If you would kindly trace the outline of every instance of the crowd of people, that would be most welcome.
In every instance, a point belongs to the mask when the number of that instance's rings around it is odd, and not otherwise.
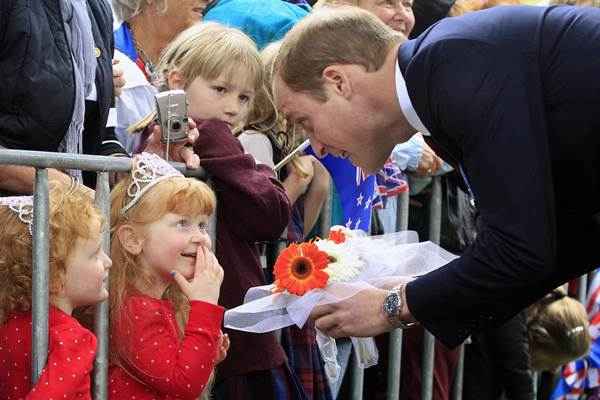
[[[496,118],[481,135],[495,139],[493,130],[505,121],[482,101],[474,111],[450,106],[454,119],[447,117],[444,103],[428,103],[428,114],[405,111],[431,93],[415,93],[410,84],[419,65],[442,83],[443,64],[427,65],[457,44],[432,42],[447,20],[452,34],[477,33],[477,15],[504,21],[546,10],[549,3],[526,8],[521,0],[111,0],[3,0],[0,6],[0,132],[0,148],[132,157],[132,172],[111,177],[111,220],[105,220],[93,203],[94,174],[50,168],[49,227],[50,301],[47,362],[36,383],[31,380],[34,168],[0,164],[0,399],[92,398],[92,372],[97,348],[90,308],[106,300],[110,310],[110,360],[108,390],[110,399],[256,399],[325,400],[348,397],[340,382],[329,382],[316,339],[318,329],[334,337],[377,336],[382,362],[366,372],[365,398],[385,398],[386,332],[410,320],[422,323],[404,334],[400,398],[420,400],[422,339],[426,328],[435,334],[434,400],[450,399],[458,358],[456,346],[466,341],[464,399],[532,399],[534,391],[533,371],[556,372],[571,361],[587,355],[595,338],[584,306],[568,294],[568,285],[557,286],[575,275],[539,276],[543,284],[528,293],[532,271],[511,287],[522,300],[498,310],[497,282],[521,278],[520,262],[537,264],[538,238],[521,239],[519,230],[488,229],[504,215],[492,212],[485,179],[466,155],[482,143],[470,136],[468,119]],[[464,292],[490,289],[488,298],[475,303],[428,312],[426,293],[438,291],[436,275],[391,289],[400,295],[399,321],[381,314],[381,301],[390,291],[364,292],[350,307],[370,318],[356,318],[341,306],[316,310],[305,326],[284,328],[280,333],[251,334],[222,328],[224,311],[241,305],[247,290],[270,282],[264,244],[277,249],[281,243],[301,242],[320,234],[317,222],[327,198],[334,197],[332,224],[345,222],[340,174],[375,175],[373,197],[368,199],[368,234],[395,232],[398,193],[410,191],[410,226],[426,241],[431,177],[442,176],[444,221],[440,245],[488,268],[487,275],[465,263],[453,280],[467,286]],[[185,90],[189,122],[186,141],[165,145],[157,118],[155,95],[170,90]],[[576,20],[599,21],[596,1],[566,1],[565,14]],[[459,81],[476,102],[487,80],[466,61]],[[410,38],[413,53],[430,52],[411,63],[412,75],[387,54]],[[201,166],[210,176],[211,186],[177,172],[165,159],[184,162],[191,169]],[[386,110],[400,107],[411,127],[400,141],[391,133],[399,122],[385,117]],[[548,171],[536,164],[531,173],[514,164],[504,172],[529,177],[514,183],[542,181]],[[313,145],[276,172],[274,167],[307,138]],[[437,126],[461,132],[460,145],[435,135]],[[380,71],[408,79],[391,84],[365,76]],[[366,89],[393,94],[392,101],[355,94]],[[344,158],[341,169],[333,170],[323,157],[328,153]],[[460,293],[450,284],[431,306]],[[465,307],[484,314],[485,323],[469,321]],[[110,254],[104,254],[100,238],[107,229],[111,236]],[[218,221],[213,244],[206,226],[213,213]],[[508,37],[514,33],[500,24],[492,35]],[[459,57],[477,59],[478,43]],[[453,93],[439,85],[439,99],[453,99]],[[500,270],[493,260],[515,264],[512,271]],[[530,214],[532,226],[551,209]],[[518,249],[493,247],[516,240]],[[594,208],[591,195],[581,209]],[[507,213],[515,198],[504,198]],[[493,179],[513,179],[496,171]],[[348,114],[349,104],[364,112]],[[375,125],[381,138],[368,136]],[[403,83],[407,96],[395,95]],[[595,175],[581,175],[595,185]],[[506,10],[495,14],[483,10],[493,8]],[[531,184],[531,193],[544,189]],[[348,136],[333,136],[340,129]]]

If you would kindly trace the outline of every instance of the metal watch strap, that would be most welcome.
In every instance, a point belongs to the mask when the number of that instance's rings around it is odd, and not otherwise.
[[[406,287],[406,283],[392,289],[385,302],[383,308],[384,312],[387,316],[390,323],[394,328],[405,329],[409,328],[416,325],[416,322],[407,323],[403,322],[400,318],[401,314],[404,304],[403,300],[404,296],[404,291]],[[395,299],[392,298],[397,296],[397,303],[396,307],[387,307],[391,301],[393,303]]]

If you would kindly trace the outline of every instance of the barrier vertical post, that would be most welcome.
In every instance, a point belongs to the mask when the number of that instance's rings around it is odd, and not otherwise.
[[[364,370],[358,366],[358,361],[355,354],[353,349],[352,356],[352,364],[351,394],[351,400],[362,400],[363,396],[364,380]]]
[[[34,209],[33,227],[32,231],[33,237],[32,304],[32,384],[36,383],[47,361],[48,345],[49,279],[49,200],[48,177],[47,169],[41,168],[36,170],[35,178]]]
[[[459,355],[457,367],[455,376],[454,380],[454,384],[452,394],[452,400],[461,400],[463,392],[464,367],[465,347],[464,342],[459,348]]]
[[[387,377],[387,393],[386,398],[389,400],[398,400],[400,392],[401,370],[401,360],[403,333],[402,329],[396,329],[389,333],[389,349]],[[398,195],[396,227],[396,231],[403,231],[408,229],[409,207],[409,192],[407,191]]]
[[[587,295],[588,279],[588,275],[583,274],[579,279],[578,292],[578,299],[585,307],[587,300]]]
[[[97,352],[94,367],[94,400],[108,400],[108,394],[109,334],[109,302],[107,300],[96,305],[95,314],[95,334],[97,338]],[[102,245],[103,251],[110,256],[110,197],[109,172],[98,172],[97,177],[95,197],[95,203],[104,218],[105,226],[102,232]],[[106,282],[107,287],[109,282]]]
[[[208,226],[207,228],[209,236],[211,240],[212,246],[212,250],[216,255],[217,243],[217,220],[218,204],[218,200],[215,205],[215,209],[208,222]],[[212,180],[208,179],[205,183],[212,188],[213,187]]]
[[[421,398],[424,400],[431,400],[433,393],[433,377],[435,342],[433,335],[427,331],[424,331],[423,342],[423,352],[421,370],[422,370],[421,387]],[[429,211],[429,240],[435,243],[439,244],[441,235],[441,183],[440,177],[433,177],[432,186],[432,192]]]

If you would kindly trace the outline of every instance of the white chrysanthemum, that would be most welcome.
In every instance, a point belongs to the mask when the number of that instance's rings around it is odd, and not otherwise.
[[[319,240],[315,242],[319,250],[326,252],[329,256],[330,262],[324,271],[328,273],[329,277],[328,283],[345,282],[351,281],[357,277],[365,266],[364,262],[343,244],[337,244],[329,240]]]

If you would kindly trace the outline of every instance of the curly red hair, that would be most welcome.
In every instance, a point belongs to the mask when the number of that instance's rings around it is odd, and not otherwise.
[[[98,235],[98,227],[102,226],[102,218],[100,213],[93,203],[88,190],[79,185],[68,186],[62,183],[52,182],[50,192],[49,219],[49,275],[50,297],[59,289],[66,266],[66,260],[77,238],[89,239]],[[32,238],[27,225],[18,219],[17,214],[7,207],[0,206],[0,280],[0,324],[12,313],[30,311],[32,300]]]

